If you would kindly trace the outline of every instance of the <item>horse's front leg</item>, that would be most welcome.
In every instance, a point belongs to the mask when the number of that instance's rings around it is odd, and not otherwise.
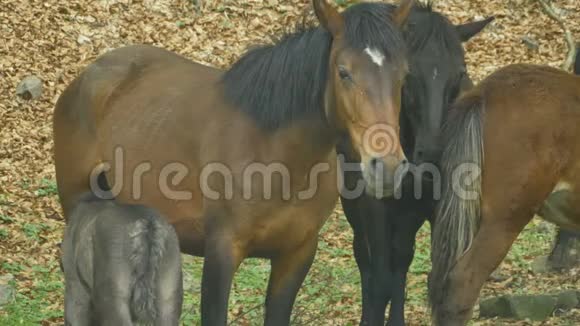
[[[365,279],[361,280],[367,284],[363,284],[363,316],[361,320],[361,325],[379,326],[383,326],[385,322],[385,313],[386,307],[391,299],[392,291],[392,275],[389,268],[389,256],[391,249],[391,234],[384,215],[379,213],[382,211],[372,209],[373,202],[369,202],[368,204],[369,213],[364,216],[365,221],[363,230],[361,232],[361,240],[364,241],[365,254],[367,258],[365,274],[360,273]],[[380,201],[372,201],[379,205]]]
[[[234,275],[244,257],[243,253],[234,244],[234,239],[233,235],[225,230],[216,230],[215,232],[211,232],[206,235],[202,281],[201,315],[202,325],[215,326],[227,326],[228,306],[229,296]]]
[[[405,326],[404,309],[407,277],[408,271],[413,260],[415,251],[416,234],[424,222],[424,219],[420,218],[420,213],[416,212],[412,212],[403,216],[397,216],[393,217],[396,221],[396,225],[393,236],[393,244],[391,252],[391,262],[393,270],[393,282],[392,299],[390,307],[390,311],[387,326]]]
[[[280,326],[289,325],[292,311],[296,296],[312,264],[316,253],[318,236],[316,236],[299,247],[284,253],[278,255],[271,260],[271,272],[268,287],[266,301],[265,326]]]
[[[356,201],[341,198],[342,204],[346,218],[350,225],[353,231],[353,253],[358,267],[361,280],[362,306],[362,314],[360,322],[361,326],[367,325],[371,314],[371,306],[370,297],[371,285],[370,280],[371,276],[370,271],[371,266],[370,263],[369,251],[367,233],[365,226],[365,218],[364,213],[359,210]]]

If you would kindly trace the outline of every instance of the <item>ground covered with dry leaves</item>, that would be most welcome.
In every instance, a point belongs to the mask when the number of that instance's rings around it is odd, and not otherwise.
[[[62,323],[62,277],[57,261],[58,251],[56,247],[62,236],[63,222],[57,198],[52,153],[51,117],[56,100],[66,86],[82,69],[99,55],[111,49],[130,44],[145,43],[163,47],[205,64],[225,68],[243,53],[250,44],[272,41],[272,36],[287,30],[306,15],[312,17],[309,0],[205,0],[199,8],[193,0],[0,0],[0,275],[13,274],[17,299],[0,311],[0,325],[49,325]],[[466,44],[470,73],[476,81],[501,66],[511,63],[528,62],[559,66],[564,59],[565,45],[562,33],[554,23],[544,16],[535,2],[530,0],[439,0],[434,8],[446,14],[457,23],[496,14],[497,20],[479,36]],[[358,275],[350,250],[351,232],[341,211],[337,209],[325,227],[316,261],[296,304],[294,323],[300,325],[355,325],[360,315],[360,295]],[[561,274],[535,275],[530,272],[530,263],[536,257],[549,251],[554,232],[534,221],[520,237],[498,271],[507,277],[503,282],[487,284],[482,296],[510,293],[542,293],[567,288],[578,288],[580,276],[574,271]],[[268,267],[262,260],[247,260],[236,278],[230,311],[235,324],[260,324],[261,309]],[[428,324],[425,283],[429,265],[428,231],[426,227],[420,232],[416,258],[409,275],[407,317],[411,325]],[[183,320],[186,325],[199,324],[199,301],[200,259],[186,260],[187,292]],[[576,38],[580,41],[580,5],[577,0],[555,0],[557,6]],[[26,101],[14,95],[18,83],[28,75],[38,76],[43,82],[44,89],[41,98]],[[551,319],[541,325],[580,325],[580,311],[571,311]],[[533,38],[539,46],[536,51],[522,43],[522,37]],[[514,323],[510,321],[476,320],[479,325]],[[523,321],[520,325],[535,324]]]

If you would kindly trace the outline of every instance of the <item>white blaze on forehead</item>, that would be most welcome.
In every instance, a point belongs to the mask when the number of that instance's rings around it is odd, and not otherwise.
[[[372,61],[380,67],[381,65],[382,67],[385,58],[384,54],[381,53],[378,49],[374,48],[367,47],[365,50],[365,53],[368,54]]]

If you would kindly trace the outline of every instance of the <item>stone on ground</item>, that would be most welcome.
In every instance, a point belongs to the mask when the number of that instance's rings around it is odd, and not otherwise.
[[[499,297],[494,297],[481,300],[480,305],[480,317],[485,318],[501,317],[522,320],[543,321],[549,318],[557,309],[562,310],[569,310],[580,307],[580,291],[571,290],[567,290],[556,294],[534,295],[506,295]]]
[[[43,87],[42,80],[35,76],[29,76],[24,78],[16,88],[16,94],[26,100],[35,99],[40,97],[43,91]]]
[[[14,288],[12,284],[13,279],[14,281],[14,276],[10,274],[8,274],[0,276],[0,307],[4,306],[8,304],[14,300],[15,293]]]

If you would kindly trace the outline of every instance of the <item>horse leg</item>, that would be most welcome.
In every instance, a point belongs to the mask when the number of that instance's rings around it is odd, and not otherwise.
[[[205,244],[204,262],[202,280],[201,317],[202,321],[202,325],[221,326],[227,325],[228,307],[229,298],[233,277],[243,258],[242,253],[238,250],[234,244],[233,238],[222,231],[217,234],[208,234]]]
[[[65,306],[64,310],[65,326],[87,326],[91,325],[91,321],[90,296],[76,276],[71,279],[67,280],[65,288]]]
[[[580,248],[579,244],[580,234],[579,232],[572,231],[564,229],[558,227],[555,244],[552,251],[549,256],[549,261],[552,268],[561,269],[569,268],[578,263],[577,260],[578,260],[577,255],[573,255],[574,248]]]
[[[182,308],[183,292],[181,256],[178,240],[175,236],[166,240],[166,250],[162,259],[161,265],[159,267],[159,281],[156,288],[157,298],[157,314],[155,326],[175,326],[179,325]]]
[[[113,265],[103,269],[95,274],[95,285],[93,291],[93,297],[96,325],[109,325],[132,326],[133,324],[130,305],[132,292],[130,287],[131,285],[131,266],[127,263],[123,263],[117,260],[108,262]]]
[[[480,227],[469,250],[459,259],[446,280],[446,292],[443,299],[437,304],[442,305],[436,309],[433,317],[436,325],[455,326],[461,326],[466,325],[472,314],[473,307],[478,298],[481,288],[490,275],[506,256],[512,244],[528,222],[533,218],[533,212],[515,212],[508,207],[496,207],[493,214],[483,214]]]
[[[368,325],[377,325],[383,326],[385,323],[385,314],[386,308],[392,296],[392,285],[393,275],[389,259],[392,252],[392,223],[386,223],[391,221],[384,215],[375,213],[367,217],[368,222],[367,234],[369,238],[370,259],[371,263],[370,290],[369,298],[370,304],[370,315],[368,321]],[[383,210],[378,210],[374,212],[379,212]]]
[[[317,236],[304,244],[300,247],[282,254],[272,259],[271,264],[271,270],[266,299],[265,326],[278,326],[289,325],[293,306],[297,294],[311,266],[315,256],[317,248]]]
[[[392,253],[392,262],[394,271],[392,297],[387,326],[405,326],[404,308],[406,288],[407,274],[414,257],[415,249],[416,235],[421,226],[423,225],[424,221],[416,211],[412,215],[406,214],[405,216],[395,217],[398,225],[394,233],[394,241]]]
[[[345,211],[345,215],[353,231],[353,251],[356,263],[359,270],[361,281],[362,305],[362,316],[360,322],[360,326],[367,325],[370,314],[370,270],[369,249],[367,242],[366,232],[364,222],[364,217],[361,218],[358,210],[354,209],[351,211],[348,210],[349,204],[343,199],[343,207]]]

